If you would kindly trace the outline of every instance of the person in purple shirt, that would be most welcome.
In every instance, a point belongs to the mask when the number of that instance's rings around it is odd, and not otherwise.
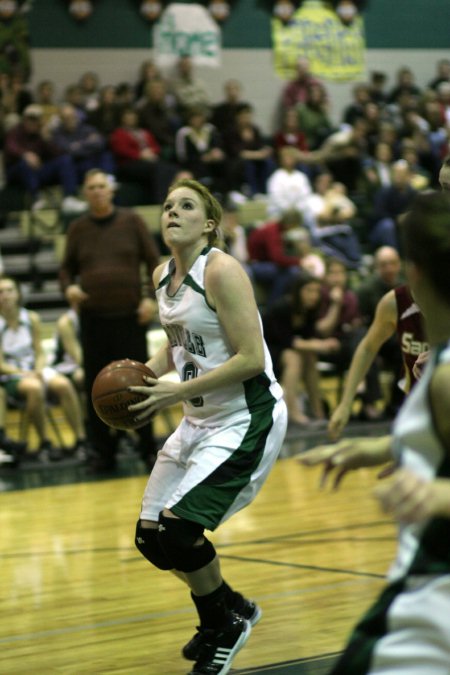
[[[55,145],[64,153],[70,154],[75,164],[79,184],[81,184],[87,171],[96,167],[109,174],[114,174],[115,165],[112,153],[108,151],[106,138],[93,126],[81,120],[74,106],[66,103],[62,105],[59,111],[59,122],[52,133],[51,138]]]

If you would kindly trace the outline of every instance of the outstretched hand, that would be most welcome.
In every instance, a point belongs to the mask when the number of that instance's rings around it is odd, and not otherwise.
[[[379,438],[351,438],[342,440],[335,444],[319,446],[303,453],[299,458],[299,462],[307,466],[313,466],[322,465],[322,473],[319,487],[324,488],[327,484],[329,477],[333,474],[333,489],[337,489],[346,473],[360,468],[380,465],[392,458],[390,447],[390,435]]]

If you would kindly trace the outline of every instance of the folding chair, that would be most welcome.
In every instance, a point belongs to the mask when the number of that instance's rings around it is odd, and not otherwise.
[[[27,442],[29,422],[25,407],[25,401],[11,396],[7,394],[6,401],[7,409],[11,410],[15,410],[19,412],[19,420],[18,424],[19,430],[19,441]],[[45,409],[46,420],[51,427],[59,447],[63,448],[65,445],[53,408],[57,407],[57,404],[47,399]]]

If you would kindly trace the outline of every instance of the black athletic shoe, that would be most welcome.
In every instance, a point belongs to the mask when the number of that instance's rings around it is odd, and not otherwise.
[[[242,597],[242,602],[239,603],[239,607],[234,607],[233,610],[234,613],[249,621],[253,627],[262,617],[262,609],[255,603]],[[182,649],[182,654],[185,659],[195,661],[199,658],[201,647],[204,641],[204,631],[199,627],[197,627],[197,632],[191,639]]]
[[[0,438],[0,448],[6,452],[11,454],[20,456],[22,454],[26,452],[27,447],[27,443],[23,441],[17,441],[10,438],[5,435]]]
[[[207,629],[203,631],[203,640],[199,656],[192,671],[188,675],[224,675],[229,672],[233,660],[238,651],[244,646],[250,635],[252,627],[250,622],[237,615],[233,614],[232,620],[230,624],[226,629],[220,630],[213,630]]]
[[[58,461],[62,459],[63,453],[60,447],[56,447],[48,440],[43,440],[40,445],[37,454],[37,458],[40,463],[46,464]]]
[[[19,464],[19,460],[18,455],[7,451],[0,447],[0,467],[17,467]]]

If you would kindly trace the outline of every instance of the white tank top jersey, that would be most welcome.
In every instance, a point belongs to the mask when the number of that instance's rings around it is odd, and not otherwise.
[[[214,309],[209,306],[206,298],[204,278],[208,258],[213,252],[222,255],[227,255],[218,249],[208,247],[203,249],[186,276],[178,290],[172,296],[168,292],[168,287],[175,265],[173,258],[165,264],[156,293],[159,307],[160,322],[168,337],[176,370],[182,381],[201,376],[216,368],[232,357],[233,351]],[[251,412],[264,406],[273,406],[274,402],[282,398],[283,392],[274,375],[271,358],[266,344],[264,342],[265,358],[265,367],[264,372],[246,381],[228,385],[183,404],[184,414],[192,424],[198,424],[202,426],[215,426],[225,417]],[[260,329],[262,335],[262,323],[260,318]]]
[[[401,466],[409,469],[426,480],[437,478],[450,478],[450,454],[444,447],[436,430],[429,402],[429,386],[434,371],[438,363],[450,362],[450,341],[448,343],[432,350],[427,365],[421,378],[407,398],[394,423],[393,430],[393,447],[394,455]],[[450,573],[450,519],[434,518],[424,523],[404,525],[400,528],[397,558],[390,571],[389,579],[393,581],[407,574],[417,575]]]
[[[4,361],[8,364],[16,367],[24,371],[33,370],[35,361],[35,356],[33,342],[32,325],[29,313],[25,308],[20,308],[19,313],[19,320],[17,329],[10,328],[3,317],[0,317],[0,336],[2,347]]]

